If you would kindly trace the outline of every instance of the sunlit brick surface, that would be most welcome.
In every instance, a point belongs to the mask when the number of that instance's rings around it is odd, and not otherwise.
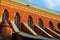
[[[6,10],[8,11],[8,15],[5,16],[8,16],[7,18],[9,19],[6,20],[7,21],[7,24],[4,24],[7,25],[8,23],[9,27],[11,27],[13,29],[13,27],[11,23],[10,20],[13,20],[15,22],[15,17],[17,12],[18,13],[20,17],[20,20],[19,23],[20,23],[20,26],[18,27],[19,30],[23,30],[28,33],[30,32],[30,34],[33,34],[34,35],[36,34],[36,35],[39,35],[41,31],[41,29],[36,28],[38,29],[38,33],[35,32],[36,31],[34,27],[34,25],[38,25],[39,19],[41,19],[43,21],[43,28],[42,29],[46,31],[45,28],[48,28],[51,29],[50,31],[52,30],[52,31],[54,31],[54,33],[53,34],[57,35],[59,39],[60,38],[60,34],[59,33],[60,33],[60,26],[57,26],[58,23],[60,24],[60,15],[55,14],[50,12],[46,12],[47,11],[40,10],[32,7],[33,7],[27,6],[23,4],[20,4],[16,2],[11,1],[10,0],[8,1],[8,0],[1,0],[1,5],[0,6],[2,6],[0,7],[0,23],[3,22],[2,18],[3,19],[2,17],[3,17],[3,13],[6,13],[4,12]],[[32,20],[31,20],[33,23],[32,22],[33,25],[31,29],[30,26],[28,24],[29,23],[28,18],[29,16],[31,16]],[[26,25],[22,27],[21,23],[26,23]],[[50,35],[50,37],[54,37],[54,35]],[[50,21],[53,23],[49,24]],[[26,25],[28,25],[27,27],[25,27]],[[51,27],[53,28],[53,30],[51,29]],[[30,31],[33,30],[34,32]],[[50,34],[49,32],[46,32]],[[48,37],[48,36],[44,35],[45,36]],[[51,27],[49,26],[52,25]],[[30,29],[28,30],[28,28]],[[42,31],[43,33],[44,31]],[[57,32],[57,34],[55,32]],[[9,15],[9,16],[8,15]],[[31,23],[31,22],[30,22]],[[41,24],[42,25],[42,24]],[[52,26],[53,26],[53,27]],[[40,32],[39,32],[40,31]],[[35,34],[34,33],[35,33]],[[39,33],[39,34],[38,34]]]

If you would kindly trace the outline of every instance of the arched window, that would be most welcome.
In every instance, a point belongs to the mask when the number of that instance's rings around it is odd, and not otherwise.
[[[18,12],[17,12],[15,16],[15,23],[18,28],[20,25],[20,16]]]
[[[6,20],[4,19],[8,20],[9,16],[9,12],[5,9],[2,17],[2,21]]]
[[[50,29],[54,30],[54,26],[52,22],[50,20],[49,23]]]
[[[59,31],[60,29],[60,23],[57,24]]]
[[[42,29],[43,27],[43,23],[42,19],[39,19],[38,24]]]
[[[33,20],[31,16],[29,16],[28,19],[28,24],[32,29],[33,24]]]

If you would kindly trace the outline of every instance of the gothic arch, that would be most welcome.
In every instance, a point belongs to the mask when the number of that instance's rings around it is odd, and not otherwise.
[[[15,16],[15,23],[18,28],[20,25],[20,16],[18,12],[17,12]]]
[[[54,30],[54,26],[52,22],[50,20],[49,22],[49,26],[51,30]]]
[[[42,19],[40,19],[38,20],[38,24],[42,29],[44,25],[43,26],[43,22]]]
[[[33,20],[31,16],[28,16],[28,24],[32,29],[33,24]]]
[[[9,16],[9,13],[7,9],[5,9],[2,16],[2,21],[7,20],[8,20]]]

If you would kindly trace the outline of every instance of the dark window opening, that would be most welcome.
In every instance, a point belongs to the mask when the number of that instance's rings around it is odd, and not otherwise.
[[[54,30],[54,26],[52,22],[50,21],[49,23],[50,29]]]
[[[8,20],[9,16],[9,12],[5,9],[2,17],[2,21],[7,20]]]
[[[28,24],[32,29],[33,24],[33,20],[31,16],[29,16],[28,19]]]
[[[43,23],[42,19],[39,19],[38,24],[42,29],[43,27]]]
[[[16,13],[15,18],[15,23],[18,28],[20,25],[20,17],[19,13]]]
[[[58,22],[58,26],[57,24],[59,31],[60,29],[60,24]]]

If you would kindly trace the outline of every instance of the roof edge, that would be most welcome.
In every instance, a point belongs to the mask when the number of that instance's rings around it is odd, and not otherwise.
[[[49,12],[60,16],[60,12],[50,9],[40,6],[30,3],[22,1],[20,1],[10,0],[18,3],[20,3],[26,5],[28,5],[33,8],[35,8],[39,10],[46,11],[44,12]]]

